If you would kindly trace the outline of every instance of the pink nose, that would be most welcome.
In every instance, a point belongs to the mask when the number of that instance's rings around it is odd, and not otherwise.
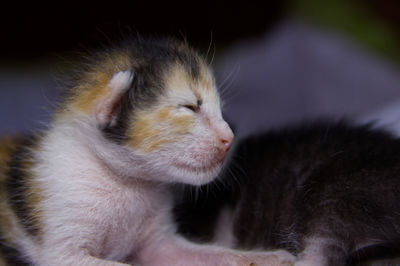
[[[223,149],[224,147],[225,152],[228,152],[230,150],[230,146],[231,147],[233,142],[234,136],[232,132],[233,131],[230,131],[230,135],[226,135],[226,136],[220,138],[220,142],[221,142]]]
[[[217,132],[221,146],[223,151],[228,152],[230,148],[232,145],[234,138],[233,132],[225,121],[223,121],[223,122],[219,128],[218,128]]]

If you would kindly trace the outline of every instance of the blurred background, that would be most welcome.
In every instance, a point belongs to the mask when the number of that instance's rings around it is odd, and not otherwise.
[[[29,131],[46,123],[62,88],[58,79],[59,73],[67,74],[72,68],[80,53],[103,47],[120,40],[123,35],[131,34],[173,36],[186,39],[194,46],[208,56],[214,66],[224,103],[224,115],[234,126],[238,135],[243,136],[257,131],[322,117],[338,118],[345,117],[358,122],[375,121],[399,134],[400,130],[400,15],[400,2],[396,0],[270,0],[262,4],[207,1],[183,3],[143,1],[92,3],[55,2],[42,4],[35,2],[29,4],[17,3],[13,6],[3,7],[0,19],[0,134],[11,134]]]

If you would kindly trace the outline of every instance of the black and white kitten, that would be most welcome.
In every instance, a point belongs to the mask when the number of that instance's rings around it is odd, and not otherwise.
[[[359,263],[363,257],[375,256],[374,252],[391,253],[398,251],[400,240],[400,139],[394,137],[385,131],[374,129],[370,126],[353,126],[345,122],[318,122],[279,131],[274,131],[247,138],[237,144],[227,170],[220,176],[218,181],[195,190],[186,187],[186,196],[177,200],[176,217],[181,233],[189,237],[204,241],[221,240],[221,236],[233,247],[245,249],[286,249],[298,257],[297,265],[342,265]]]

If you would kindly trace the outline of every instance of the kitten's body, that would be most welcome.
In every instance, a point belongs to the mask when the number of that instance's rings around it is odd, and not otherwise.
[[[223,213],[225,221],[230,221],[226,230],[231,232],[230,246],[247,249],[270,249],[283,248],[298,256],[299,261],[295,265],[345,265],[356,252],[368,246],[379,246],[399,249],[400,241],[400,140],[382,131],[374,130],[367,126],[352,126],[342,123],[319,123],[254,136],[240,142],[233,153],[230,167],[234,175],[228,172],[220,177],[221,181],[211,184],[197,192],[197,207],[193,207],[190,200],[178,208],[178,220],[181,224],[181,231],[187,235],[205,240],[220,240],[219,230],[224,226],[216,219]],[[354,258],[357,263],[357,256],[363,253],[358,253]],[[200,217],[207,217],[206,222]]]
[[[26,141],[0,145],[0,247],[1,263],[11,265],[118,265],[125,263],[137,263],[141,265],[241,265],[270,263],[275,264],[292,262],[293,257],[285,252],[246,253],[212,246],[196,245],[176,236],[170,212],[172,201],[168,184],[179,182],[197,185],[206,183],[213,179],[220,169],[224,158],[233,140],[232,133],[221,115],[219,100],[211,71],[200,56],[185,44],[167,40],[136,40],[99,54],[79,71],[69,90],[67,99],[60,106],[49,128],[36,137]]]

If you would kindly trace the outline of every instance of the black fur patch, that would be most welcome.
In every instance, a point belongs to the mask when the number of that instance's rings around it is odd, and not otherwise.
[[[118,143],[122,143],[127,140],[127,128],[132,118],[134,110],[140,109],[143,110],[157,104],[157,100],[165,91],[165,79],[173,67],[178,64],[182,65],[188,72],[189,75],[195,80],[200,77],[200,61],[202,60],[197,53],[187,46],[174,40],[162,39],[135,39],[126,42],[115,48],[127,51],[131,58],[132,62],[132,70],[134,73],[134,79],[130,88],[121,100],[117,116],[116,124],[112,126],[108,126],[102,129],[106,137]],[[107,52],[103,54],[107,55]]]
[[[24,259],[21,253],[16,249],[12,247],[5,245],[0,239],[0,255],[3,260],[7,263],[7,266],[32,266],[34,265],[30,263],[25,260]]]
[[[310,236],[331,239],[333,245],[324,247],[323,256],[329,261],[329,265],[344,265],[353,255],[356,247],[371,239],[379,240],[386,249],[381,252],[393,253],[399,245],[400,233],[398,229],[400,225],[400,140],[381,130],[374,129],[369,126],[353,126],[343,122],[319,122],[253,136],[241,141],[233,151],[235,159],[229,168],[240,169],[233,178],[230,174],[221,174],[220,179],[226,184],[238,184],[229,186],[232,197],[225,198],[222,205],[221,200],[208,197],[213,184],[207,185],[208,189],[203,188],[198,191],[199,203],[179,209],[177,220],[187,235],[202,231],[185,226],[186,222],[196,218],[196,226],[208,225],[209,215],[215,219],[219,212],[214,208],[229,204],[234,206],[234,233],[238,248],[247,249],[263,248],[268,250],[282,248],[298,255],[305,247],[305,239]],[[205,212],[205,220],[195,214],[199,212]],[[363,251],[367,260],[376,258]],[[218,185],[214,184],[214,193],[218,193]],[[379,254],[378,258],[383,258],[385,254]],[[188,203],[191,195],[186,195]]]
[[[24,168],[24,161],[30,158],[30,154],[29,147],[35,143],[37,139],[35,138],[29,138],[19,145],[13,155],[11,160],[10,165],[5,184],[6,191],[8,196],[8,203],[18,218],[20,223],[25,229],[28,233],[35,236],[38,233],[39,227],[35,222],[31,207],[27,197],[28,189],[28,178],[31,178],[27,172],[28,170]]]
[[[219,184],[217,190],[215,182],[211,184],[202,186],[199,192],[199,188],[187,185],[177,185],[172,188],[175,196],[176,205],[173,211],[175,215],[176,221],[179,225],[178,232],[191,240],[198,242],[208,242],[212,240],[214,236],[217,222],[218,215],[222,208],[233,202],[233,193],[228,186],[224,186],[224,184]],[[201,191],[209,191],[206,197]],[[200,197],[196,197],[198,193]]]

